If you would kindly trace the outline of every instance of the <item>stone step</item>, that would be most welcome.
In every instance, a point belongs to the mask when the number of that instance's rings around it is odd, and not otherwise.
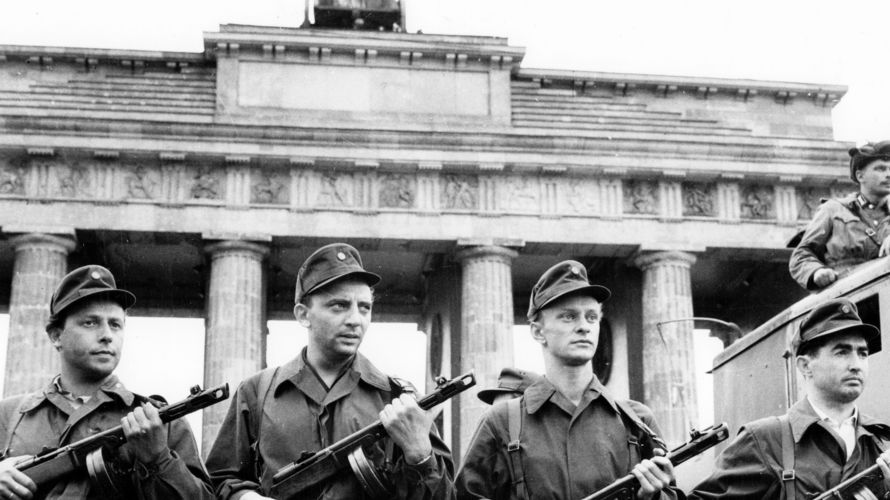
[[[646,109],[648,106],[642,103],[632,103],[612,101],[598,101],[584,100],[579,98],[567,99],[554,101],[549,98],[541,99],[517,98],[514,96],[511,100],[514,106],[522,106],[548,108],[558,106],[574,108],[595,109],[608,109],[612,108],[619,109],[629,108],[636,109]]]
[[[543,93],[539,91],[527,91],[511,89],[511,96],[514,98],[527,99],[560,101],[569,100],[584,100],[594,102],[613,102],[617,100],[614,96],[608,95],[601,95],[579,94],[571,90],[558,94],[553,94]]]
[[[648,123],[664,125],[686,125],[709,126],[720,125],[715,120],[689,120],[680,118],[662,117],[635,116],[619,115],[579,117],[565,116],[545,116],[520,114],[514,113],[511,117],[515,120],[526,120],[535,121],[543,123],[611,123],[616,122],[639,123]]]
[[[205,71],[185,73],[173,73],[151,72],[135,73],[125,74],[119,73],[105,74],[106,78],[123,79],[142,79],[165,80],[170,80],[181,81],[185,80],[194,81],[215,81],[215,71]]]
[[[137,98],[110,96],[58,94],[51,94],[39,92],[10,92],[0,91],[0,99],[16,99],[29,100],[33,102],[75,102],[91,104],[115,104],[137,106],[150,106],[184,108],[211,108],[215,107],[215,102],[211,100],[200,101],[184,99],[154,98]]]
[[[0,102],[0,116],[62,117],[71,117],[75,112],[78,119],[105,120],[122,120],[133,121],[133,111],[84,110],[58,109],[42,106],[30,106]],[[139,110],[138,121],[178,122],[183,123],[199,123],[208,124],[214,121],[213,115],[184,113],[180,111],[172,112],[167,111],[157,112],[146,112]]]
[[[622,120],[611,120],[603,123],[545,122],[534,120],[518,120],[514,119],[512,123],[515,128],[533,128],[545,130],[561,129],[568,130],[611,131],[646,132],[664,134],[706,134],[727,135],[750,134],[751,130],[746,128],[701,126],[690,125],[682,123],[671,124],[669,129],[665,128],[666,123],[656,123],[648,124],[637,122],[630,122]]]
[[[0,107],[46,108],[83,111],[99,110],[135,113],[151,112],[184,113],[211,115],[215,113],[215,107],[186,107],[143,105],[126,105],[107,103],[74,102],[62,101],[49,101],[41,100],[31,101],[19,99],[6,99],[0,98]]]
[[[177,94],[171,93],[143,92],[119,91],[98,91],[87,89],[51,88],[41,88],[23,92],[0,90],[0,93],[12,93],[45,96],[69,96],[87,98],[105,98],[139,100],[165,101],[174,102],[190,102],[198,104],[212,103],[215,102],[215,95],[206,93],[194,93],[196,94],[182,93]]]
[[[103,79],[92,79],[80,78],[68,80],[68,85],[81,86],[91,86],[102,85],[111,88],[129,88],[134,87],[157,88],[203,89],[214,89],[216,84],[215,81],[190,80],[176,81],[138,78],[126,79],[107,77]]]
[[[213,89],[188,89],[172,87],[166,88],[162,88],[147,86],[116,86],[100,84],[87,85],[87,84],[68,85],[62,84],[33,84],[29,87],[33,90],[43,92],[69,92],[74,91],[97,94],[108,92],[116,94],[120,92],[138,92],[157,95],[162,97],[167,96],[183,95],[190,96],[215,96]]]
[[[641,116],[664,117],[682,118],[682,114],[678,112],[660,111],[651,111],[643,109],[598,109],[558,108],[543,108],[513,107],[511,111],[515,114],[520,113],[529,115],[544,116],[575,116],[580,117],[603,116]]]

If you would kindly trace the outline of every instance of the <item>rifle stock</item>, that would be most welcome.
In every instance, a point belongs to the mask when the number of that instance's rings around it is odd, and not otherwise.
[[[103,448],[117,448],[126,442],[122,426],[117,426],[73,443],[31,457],[18,463],[15,467],[33,480],[38,487],[38,491],[44,491],[60,480],[72,474],[86,470],[86,458],[90,453]],[[190,413],[207,407],[229,398],[229,390],[228,383],[211,389],[202,391],[199,386],[192,387],[190,396],[179,402],[159,408],[159,416],[165,424]]]
[[[729,435],[727,423],[721,423],[700,431],[692,430],[690,441],[671,451],[667,456],[673,465],[677,466],[700,454],[706,450],[727,439]],[[602,489],[582,499],[583,500],[629,500],[635,497],[640,485],[634,475],[628,474]]]
[[[348,456],[357,448],[369,445],[385,437],[386,433],[382,423],[379,420],[317,452],[302,457],[296,461],[281,468],[274,474],[271,492],[273,497],[284,500],[299,498],[303,492],[326,481],[340,471],[350,467]],[[454,379],[441,382],[435,391],[417,401],[418,407],[428,410],[473,386],[476,382],[472,371]]]

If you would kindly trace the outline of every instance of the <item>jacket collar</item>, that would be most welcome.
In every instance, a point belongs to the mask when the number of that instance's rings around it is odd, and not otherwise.
[[[556,395],[558,390],[545,376],[541,378],[526,389],[524,393],[527,413],[531,414],[537,412],[544,404]],[[595,375],[585,390],[585,397],[582,397],[582,405],[601,396],[615,412],[619,411],[613,397],[609,394],[607,390],[600,382]]]
[[[304,347],[300,354],[290,361],[280,367],[280,376],[273,391],[276,396],[282,384],[288,383],[306,392],[306,388],[317,384],[316,376],[304,360],[304,352],[308,348]],[[360,353],[356,353],[354,360],[342,378],[356,377],[363,382],[379,389],[387,391],[391,389],[389,377],[382,373]]]
[[[57,383],[58,375],[40,392],[36,392],[31,394],[21,408],[22,413],[30,412],[39,406],[45,401],[51,402],[67,413],[67,409],[71,405],[61,404],[61,400],[66,398],[60,391],[61,386]],[[113,398],[118,400],[128,407],[132,406],[133,402],[136,398],[135,394],[126,389],[116,376],[112,375],[99,389],[94,397],[102,401],[109,401]]]
[[[795,442],[799,442],[806,431],[813,425],[819,423],[821,419],[812,406],[807,397],[803,398],[791,407],[788,412],[789,421],[792,428],[792,434]],[[857,435],[876,435],[884,440],[890,439],[890,426],[874,418],[864,414],[858,411]]]

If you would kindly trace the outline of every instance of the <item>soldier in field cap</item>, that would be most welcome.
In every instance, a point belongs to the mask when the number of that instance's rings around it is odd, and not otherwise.
[[[520,397],[496,403],[486,412],[476,430],[456,479],[458,499],[563,499],[584,497],[631,473],[639,480],[638,498],[677,498],[682,495],[674,486],[673,468],[661,450],[663,446],[651,410],[640,403],[613,397],[594,375],[592,361],[598,344],[602,305],[611,295],[607,288],[589,282],[586,268],[579,262],[568,260],[551,267],[540,278],[531,292],[528,313],[533,339],[541,345],[546,375],[532,382]]]
[[[890,193],[890,141],[875,142],[849,149],[850,163],[850,177],[858,186],[858,192],[839,198],[827,200],[819,208],[796,245],[789,262],[789,267],[792,277],[803,287],[809,290],[822,289],[853,270],[858,265],[873,259],[887,255],[890,250],[890,209],[887,204]]]
[[[41,391],[0,401],[0,440],[3,444],[3,460],[0,464],[0,499],[29,499],[39,493],[39,498],[98,499],[132,498],[128,495],[112,494],[91,483],[85,470],[48,485],[40,485],[40,491],[31,479],[13,467],[22,459],[46,449],[58,448],[118,425],[122,426],[127,442],[117,453],[123,469],[129,471],[123,479],[144,499],[213,499],[209,478],[199,456],[196,443],[187,422],[182,419],[163,424],[153,401],[127,390],[114,374],[122,352],[127,309],[137,301],[132,293],[118,288],[110,270],[95,264],[76,269],[64,277],[53,294],[49,307],[51,315],[45,330],[60,359],[61,372]]]
[[[845,297],[820,303],[804,318],[790,341],[789,352],[802,379],[806,396],[791,407],[784,415],[757,420],[742,427],[737,437],[718,457],[715,472],[689,494],[691,499],[812,498],[877,463],[884,479],[872,481],[855,494],[855,498],[890,498],[890,451],[890,426],[860,412],[856,404],[868,379],[869,356],[881,349],[881,333],[877,328],[861,321],[855,304]]]
[[[246,380],[240,385],[206,462],[220,498],[248,500],[267,497],[275,473],[307,452],[318,451],[378,420],[382,421],[389,438],[364,451],[374,464],[392,463],[393,498],[420,499],[450,498],[452,494],[453,465],[450,453],[435,431],[432,414],[421,410],[412,394],[413,388],[380,372],[358,350],[370,322],[374,298],[372,287],[380,281],[380,276],[365,270],[359,252],[348,244],[336,243],[322,247],[310,255],[300,268],[296,280],[294,313],[298,322],[308,330],[308,345],[292,360],[283,366],[268,369]],[[307,499],[359,499],[368,498],[359,481],[347,471],[316,491],[305,494]]]

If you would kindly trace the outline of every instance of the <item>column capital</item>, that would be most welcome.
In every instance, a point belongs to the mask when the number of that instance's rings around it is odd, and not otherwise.
[[[463,262],[472,259],[482,257],[495,257],[508,263],[518,256],[518,252],[508,247],[496,245],[479,245],[475,246],[464,247],[456,252],[455,257],[458,261]]]
[[[44,247],[62,253],[67,254],[74,250],[76,243],[72,236],[41,233],[27,233],[15,236],[9,239],[9,242],[17,252],[24,248],[35,247]]]
[[[205,252],[214,256],[235,252],[255,254],[260,261],[269,254],[270,250],[268,246],[264,244],[249,241],[235,240],[225,240],[207,244],[204,248]]]
[[[633,259],[633,264],[637,267],[644,271],[649,268],[655,265],[669,263],[683,266],[689,268],[696,262],[697,258],[694,254],[682,251],[671,250],[669,251],[639,252]]]

